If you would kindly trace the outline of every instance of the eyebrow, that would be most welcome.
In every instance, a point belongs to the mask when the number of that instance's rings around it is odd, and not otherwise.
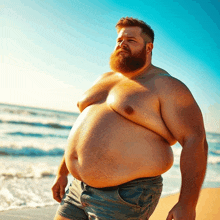
[[[131,37],[127,36],[129,37],[125,36],[124,37],[124,38],[131,39],[138,39],[135,37]],[[119,38],[116,39],[118,40],[123,39],[121,38],[123,37],[119,37]]]

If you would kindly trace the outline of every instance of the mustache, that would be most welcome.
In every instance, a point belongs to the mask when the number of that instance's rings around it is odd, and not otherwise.
[[[119,54],[121,52],[129,52],[127,53],[131,54],[130,50],[127,48],[123,48],[125,49],[121,49],[116,52],[116,54]]]

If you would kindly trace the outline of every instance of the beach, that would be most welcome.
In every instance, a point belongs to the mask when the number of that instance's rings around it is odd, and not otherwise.
[[[197,207],[197,213],[196,220],[220,220],[220,188],[207,188],[202,190],[200,196]],[[53,220],[58,204],[53,206],[50,206],[38,208],[28,208],[17,210],[12,210],[0,212],[0,220],[35,220],[39,219],[46,220]],[[179,193],[172,195],[161,198],[161,199],[154,213],[150,218],[150,220],[165,220],[169,211],[174,205],[178,200]]]

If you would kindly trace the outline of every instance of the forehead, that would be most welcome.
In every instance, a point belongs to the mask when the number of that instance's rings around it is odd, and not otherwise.
[[[123,28],[122,28],[118,34],[118,38],[125,37],[130,37],[141,38],[142,29],[139,27],[125,27]]]

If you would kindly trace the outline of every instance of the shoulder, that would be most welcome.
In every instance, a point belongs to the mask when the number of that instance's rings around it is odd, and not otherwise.
[[[99,76],[103,78],[115,75],[115,72],[110,71],[112,72],[108,72],[101,74],[103,75]]]
[[[159,92],[165,91],[169,93],[178,92],[189,92],[189,89],[183,82],[167,73],[166,74],[162,73],[163,74],[159,74],[155,75],[154,79],[154,83]]]
[[[155,86],[157,89],[157,93],[160,106],[161,117],[162,117],[167,127],[171,132],[178,142],[183,146],[184,140],[190,137],[204,137],[204,129],[202,113],[197,103],[189,89],[183,82],[171,76],[167,76],[159,77],[155,81]]]
[[[142,84],[148,86],[150,85],[153,90],[158,94],[168,94],[173,93],[171,94],[178,92],[189,91],[188,87],[181,81],[178,79],[174,77],[166,71],[160,68],[156,67],[149,73],[145,75],[140,79],[138,81],[144,83]]]
[[[97,78],[94,83],[95,84],[96,84],[106,79],[108,79],[114,75],[116,74],[113,72],[107,72],[105,73],[104,73]]]
[[[159,75],[155,77],[155,85],[157,93],[159,99],[161,104],[167,103],[168,105],[171,104],[178,106],[187,107],[185,106],[190,106],[196,103],[196,102],[190,90],[189,89],[183,82],[176,78],[170,75]]]

